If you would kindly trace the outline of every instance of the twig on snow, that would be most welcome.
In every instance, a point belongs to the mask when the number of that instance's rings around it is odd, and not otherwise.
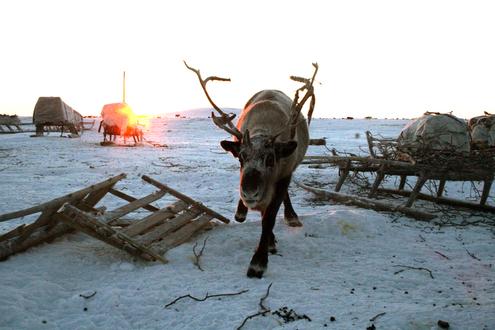
[[[266,294],[259,300],[260,311],[254,314],[248,316],[244,319],[242,323],[236,330],[241,330],[248,320],[256,317],[261,315],[264,316],[268,313],[272,311],[263,304],[265,300],[268,296],[270,291],[270,289],[273,283],[270,283],[270,284],[267,289]]]
[[[434,279],[432,272],[432,271],[426,268],[422,267],[415,267],[403,265],[395,265],[392,267],[401,267],[406,268],[395,272],[394,273],[395,275],[400,273],[408,269],[420,270],[427,271],[432,279]]]
[[[468,250],[467,249],[466,247],[465,249],[469,256],[476,260],[480,261],[482,260],[477,257],[472,253]]]
[[[210,298],[228,296],[233,296],[242,294],[247,292],[250,291],[246,289],[238,292],[232,293],[217,294],[209,295],[207,292],[205,297],[203,298],[197,298],[188,294],[186,295],[181,296],[164,306],[164,308],[167,308],[182,299],[186,298],[190,298],[196,301],[204,301]]]
[[[450,260],[450,258],[444,254],[438,251],[434,251],[435,253],[439,255],[448,260]]]
[[[199,253],[195,251],[198,244],[197,241],[193,247],[193,252],[195,257],[194,264],[199,270],[204,271],[201,266],[200,263],[200,259],[205,249],[206,243],[209,237],[206,237],[204,241],[203,240],[203,245]]]
[[[386,312],[382,312],[378,314],[373,317],[368,321],[373,322],[380,317],[386,314]]]
[[[80,294],[79,296],[85,299],[89,299],[96,295],[97,291],[92,292],[94,293],[88,295]]]

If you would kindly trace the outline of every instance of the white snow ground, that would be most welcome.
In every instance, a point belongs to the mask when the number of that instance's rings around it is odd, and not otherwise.
[[[365,329],[373,324],[378,329],[437,329],[437,320],[448,321],[451,329],[495,329],[495,254],[493,226],[441,227],[403,217],[358,208],[315,201],[309,193],[292,184],[290,190],[295,208],[304,223],[302,228],[287,228],[280,211],[275,229],[280,255],[270,256],[268,270],[262,280],[246,278],[245,272],[260,235],[260,215],[250,212],[247,223],[222,226],[168,252],[169,263],[165,265],[135,261],[125,253],[81,233],[66,236],[52,243],[36,247],[0,263],[0,329],[237,329],[246,317],[259,311],[259,301],[272,282],[270,293],[264,304],[274,312],[284,306],[310,318],[287,323],[275,315],[259,316],[247,321],[243,329]],[[202,202],[232,219],[237,201],[238,166],[236,161],[220,149],[219,140],[229,137],[206,119],[154,119],[146,139],[165,144],[169,147],[110,148],[98,146],[101,136],[95,131],[85,132],[81,139],[59,138],[57,132],[45,138],[29,138],[30,133],[0,135],[0,214],[22,209],[62,195],[123,172],[129,176],[117,186],[135,196],[143,196],[154,189],[139,178],[147,174]],[[357,153],[366,145],[364,132],[368,129],[386,136],[396,136],[406,122],[389,120],[315,120],[311,129],[312,138],[327,137],[330,148]],[[300,166],[294,177],[309,184],[319,180],[331,190],[337,177],[334,169],[316,169]],[[201,302],[184,299],[167,308],[163,307],[178,297],[188,294],[201,298],[207,294],[232,293],[250,290],[237,296],[214,298]],[[207,236],[208,240],[201,262],[204,272],[192,265],[192,247],[196,240],[201,244]],[[469,195],[471,190],[468,184],[447,184],[448,196]],[[474,216],[447,208],[447,216],[455,220],[483,220],[486,215]],[[0,223],[0,233],[34,219],[27,218]],[[118,205],[119,200],[108,198],[101,203],[111,207]],[[308,154],[322,154],[326,149],[312,146]],[[425,270],[406,269],[398,265],[429,269],[434,278]],[[169,201],[163,198],[157,204],[164,207]],[[495,205],[493,189],[489,203]],[[147,213],[143,211],[135,215],[142,217]],[[95,293],[90,299],[80,297]],[[432,205],[419,203],[430,209]]]

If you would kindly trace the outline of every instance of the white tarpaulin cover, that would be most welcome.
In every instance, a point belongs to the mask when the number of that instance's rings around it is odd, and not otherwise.
[[[136,120],[134,115],[130,106],[125,103],[111,103],[104,106],[101,112],[102,120],[103,123],[108,126],[115,126],[119,127],[122,132],[125,132],[128,126],[132,127],[136,125]]]
[[[80,125],[82,118],[81,114],[80,114],[69,106],[59,97],[40,97],[35,106],[33,114],[33,123],[36,125],[67,125],[72,124],[76,126]]]
[[[400,134],[398,140],[399,149],[412,154],[419,152],[431,150],[436,151],[445,151],[466,152],[470,152],[470,138],[467,123],[463,120],[449,114],[426,114],[421,117],[414,120],[407,124]]]
[[[483,115],[485,116],[474,117],[469,120],[469,127],[472,141],[473,145],[479,148],[495,147],[495,115]]]

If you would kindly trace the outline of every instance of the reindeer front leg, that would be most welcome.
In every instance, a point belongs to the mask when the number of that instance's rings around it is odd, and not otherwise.
[[[240,198],[238,204],[237,209],[235,215],[235,219],[236,221],[241,223],[245,221],[247,216],[248,210],[248,209],[244,204]]]
[[[268,252],[276,253],[275,238],[273,231],[277,213],[286,195],[291,178],[289,175],[289,177],[279,180],[276,184],[275,194],[273,199],[262,215],[262,231],[258,247],[251,261],[247,272],[247,276],[261,278],[267,267],[268,261]]]

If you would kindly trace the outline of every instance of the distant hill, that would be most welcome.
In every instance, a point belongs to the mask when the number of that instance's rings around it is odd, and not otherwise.
[[[180,111],[178,111],[174,113],[170,113],[171,116],[180,115],[181,117],[192,118],[207,118],[212,115],[211,114],[212,111],[216,111],[212,108],[200,108],[196,109],[192,109]],[[226,113],[234,113],[237,115],[240,113],[241,109],[235,108],[222,108],[222,110]]]

